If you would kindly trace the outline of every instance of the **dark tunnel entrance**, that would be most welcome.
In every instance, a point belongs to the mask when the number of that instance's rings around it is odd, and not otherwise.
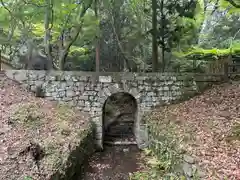
[[[104,104],[103,109],[103,142],[104,144],[113,145],[127,145],[136,144],[136,142],[134,132],[134,124],[136,120],[137,110],[137,102],[136,100],[131,94],[123,92],[119,92],[112,95],[108,97]]]

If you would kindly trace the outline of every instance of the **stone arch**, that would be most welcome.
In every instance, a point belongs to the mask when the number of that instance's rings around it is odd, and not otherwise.
[[[103,126],[103,110],[105,103],[108,98],[114,94],[119,93],[126,93],[131,95],[135,99],[137,106],[137,112],[135,113],[136,117],[135,116],[134,133],[135,137],[139,148],[143,147],[142,144],[146,144],[146,137],[141,135],[141,120],[143,116],[144,112],[144,108],[142,103],[141,102],[141,93],[139,93],[137,88],[125,88],[118,86],[120,85],[116,83],[116,84],[111,85],[108,87],[103,88],[101,92],[100,90],[98,96],[98,101],[101,105],[100,110],[101,108],[101,113],[96,116],[93,118],[93,122],[97,125],[97,133],[96,135],[97,139],[96,143],[97,147],[97,149],[102,150],[103,150],[103,135],[104,131]]]
[[[135,121],[137,116],[138,108],[137,100],[131,94],[127,92],[116,92],[118,93],[114,93],[107,98],[102,108],[102,116],[103,132],[105,132],[108,127],[116,122],[120,123],[122,122],[118,122],[116,117],[118,117],[125,114],[129,115],[131,117],[132,115],[135,123]],[[110,115],[110,119],[109,117]]]
[[[138,95],[137,98],[132,94],[123,90],[118,89],[120,90],[116,91],[112,91],[110,94],[110,91],[106,91],[108,92],[104,94],[104,103],[102,103],[102,108],[101,125],[102,130],[101,139],[100,145],[101,143],[101,148],[103,148],[103,141],[105,129],[104,128],[104,123],[105,125],[104,118],[104,114],[105,106],[107,102],[107,100],[117,94],[121,94],[121,93],[127,96],[131,97],[134,102],[136,110],[134,113],[134,120],[135,118],[134,125],[134,135],[137,139],[136,129],[139,125],[136,123],[141,122],[137,119],[140,117],[139,115],[141,111],[140,108],[141,108],[140,104],[140,100]]]

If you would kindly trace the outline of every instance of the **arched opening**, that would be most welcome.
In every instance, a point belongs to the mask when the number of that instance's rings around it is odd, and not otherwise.
[[[134,125],[136,121],[138,108],[137,102],[135,98],[130,94],[125,92],[121,92],[113,94],[112,95],[108,97],[104,104],[103,109],[103,142],[104,144],[117,145],[125,145],[136,144],[136,141],[134,133]]]

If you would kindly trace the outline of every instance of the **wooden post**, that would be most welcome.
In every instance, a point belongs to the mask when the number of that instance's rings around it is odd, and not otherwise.
[[[224,62],[224,81],[228,81],[229,79],[229,66],[227,61],[225,64]]]

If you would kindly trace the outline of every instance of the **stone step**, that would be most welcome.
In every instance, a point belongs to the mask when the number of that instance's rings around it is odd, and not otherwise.
[[[128,137],[132,135],[133,133],[133,131],[126,131],[124,132],[120,130],[118,131],[108,131],[103,134],[106,136],[115,136],[113,137],[117,136],[120,137],[124,136],[128,136]]]
[[[133,133],[129,134],[114,134],[106,133],[104,136],[107,138],[126,138],[128,137]]]
[[[108,126],[108,129],[117,128],[132,128],[135,126],[132,124],[124,124],[126,123],[122,124],[112,125]]]
[[[109,145],[137,145],[137,142],[135,141],[104,141],[104,144]]]
[[[132,141],[130,142],[135,141],[135,139],[133,135],[129,135],[127,136],[104,136],[104,141],[112,141],[110,142],[119,141]]]
[[[113,124],[109,126],[108,127],[108,128],[117,127],[134,127],[134,123],[128,123],[120,122],[122,123]]]
[[[109,121],[111,122],[107,121],[106,120],[106,124],[108,124],[108,126],[117,126],[122,125],[133,126],[134,125],[134,121],[132,120],[131,120],[125,119],[127,120],[123,120]]]
[[[117,136],[120,137],[124,136],[128,136],[128,137],[132,135],[134,133],[131,131],[126,132],[120,131],[109,131],[104,133],[106,137],[107,136],[115,136],[113,137]]]
[[[105,131],[106,133],[115,134],[126,134],[133,133],[133,128],[125,127],[120,127],[122,128],[118,127],[113,127],[115,128],[109,128]]]
[[[134,124],[134,120],[124,119],[125,120],[121,120],[119,123],[132,124]]]

